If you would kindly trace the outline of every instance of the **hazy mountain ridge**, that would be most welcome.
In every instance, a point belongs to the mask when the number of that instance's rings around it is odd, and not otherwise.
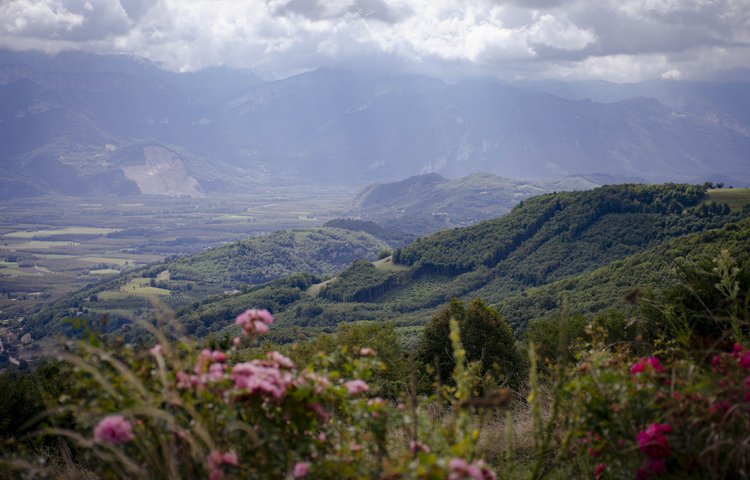
[[[745,84],[736,84],[726,93],[714,84],[702,84],[680,97],[631,98],[627,92],[614,104],[581,99],[568,99],[491,80],[463,80],[452,84],[424,76],[369,74],[321,69],[266,83],[250,72],[219,68],[188,74],[171,73],[134,57],[67,54],[51,57],[37,54],[0,52],[0,188],[7,196],[53,191],[134,193],[142,190],[121,174],[119,150],[147,142],[175,153],[198,192],[229,191],[264,181],[349,184],[392,180],[430,171],[455,178],[478,170],[519,179],[595,173],[656,179],[690,180],[718,177],[747,182],[747,155],[750,145]],[[145,164],[140,153],[132,160]]]
[[[375,220],[401,230],[422,235],[446,228],[461,227],[506,214],[520,201],[543,193],[592,189],[601,185],[585,177],[577,176],[535,181],[514,180],[490,174],[478,173],[455,179],[448,179],[433,173],[411,177],[398,182],[370,185],[360,190],[354,199],[351,214]]]

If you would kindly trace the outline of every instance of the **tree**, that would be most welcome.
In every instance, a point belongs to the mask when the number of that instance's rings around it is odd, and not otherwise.
[[[425,327],[418,348],[417,358],[425,365],[432,365],[437,369],[441,382],[448,382],[455,365],[452,356],[452,352],[449,336],[449,322],[452,317],[459,325],[462,343],[466,352],[467,362],[481,362],[481,374],[489,374],[499,381],[504,381],[512,385],[518,384],[522,371],[522,358],[516,347],[512,331],[505,319],[494,309],[487,306],[481,299],[476,298],[467,305],[457,299],[452,300],[444,309],[437,313]]]

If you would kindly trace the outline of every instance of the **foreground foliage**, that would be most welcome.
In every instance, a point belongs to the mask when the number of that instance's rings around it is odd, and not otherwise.
[[[470,368],[466,367],[455,321],[450,329],[456,361],[455,387],[445,391],[444,397],[455,413],[442,416],[442,425],[430,421],[425,405],[412,396],[399,403],[382,399],[367,380],[383,366],[372,349],[362,348],[352,356],[345,349],[315,358],[310,366],[302,368],[276,350],[257,358],[243,359],[239,349],[243,339],[236,337],[232,351],[196,350],[188,339],[172,342],[153,326],[145,325],[159,342],[147,352],[137,352],[127,347],[106,349],[81,341],[62,359],[74,367],[73,386],[48,413],[40,429],[26,440],[41,436],[65,440],[74,453],[75,475],[114,478],[286,478],[456,478],[495,479],[495,473],[477,457],[478,432],[471,417],[457,405],[471,396]],[[61,470],[44,466],[57,454],[37,450],[34,443],[21,444],[15,455],[2,459],[5,468],[40,476],[60,477]],[[248,310],[237,317],[236,324],[251,338],[266,333],[273,317],[266,310]]]

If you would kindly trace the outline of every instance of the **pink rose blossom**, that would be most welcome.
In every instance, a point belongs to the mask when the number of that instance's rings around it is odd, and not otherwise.
[[[132,430],[132,425],[122,415],[111,415],[102,419],[97,425],[94,430],[94,440],[98,442],[108,442],[114,444],[119,444],[133,440],[134,436]]]
[[[241,327],[246,335],[256,334],[263,334],[268,331],[268,327],[273,321],[272,315],[266,310],[249,309],[237,316],[235,323]]]
[[[269,330],[268,326],[264,322],[256,320],[252,322],[253,327],[256,333],[260,334],[261,335],[266,334]]]
[[[232,370],[232,377],[236,389],[249,391],[247,393],[254,394],[269,395],[277,399],[283,396],[292,380],[291,375],[282,373],[276,365],[269,365],[265,362],[257,360],[253,360],[255,361],[240,363],[234,366]]]
[[[291,369],[295,367],[295,366],[292,360],[280,353],[275,351],[272,351],[266,354],[267,359],[275,363],[279,366],[284,368]]]
[[[357,395],[369,391],[369,387],[365,381],[358,379],[347,381],[344,385],[350,395]]]
[[[310,468],[310,464],[307,462],[299,462],[294,465],[293,471],[293,478],[300,478],[304,477],[309,474]]]

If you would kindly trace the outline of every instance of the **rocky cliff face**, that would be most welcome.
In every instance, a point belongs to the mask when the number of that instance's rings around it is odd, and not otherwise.
[[[182,160],[175,152],[159,146],[145,146],[143,150],[143,164],[129,165],[121,168],[126,177],[136,183],[141,193],[155,195],[180,196],[200,197],[204,195],[200,190],[200,185],[198,181],[187,173]]]

